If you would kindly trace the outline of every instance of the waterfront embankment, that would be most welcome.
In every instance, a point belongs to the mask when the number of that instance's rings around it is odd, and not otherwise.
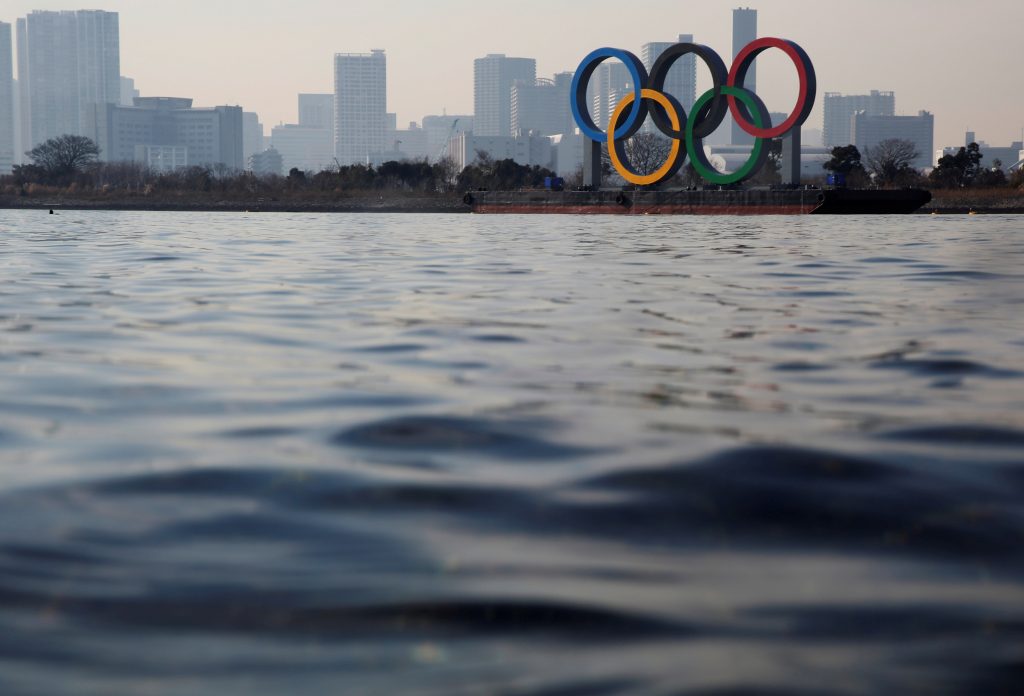
[[[367,191],[313,196],[306,192],[269,197],[247,197],[188,191],[155,195],[50,189],[36,193],[0,194],[0,209],[38,209],[211,212],[281,212],[338,213],[362,212],[397,213],[468,213],[471,209],[463,203],[462,195],[457,193],[439,193],[435,194]],[[995,189],[932,190],[933,199],[918,212],[927,214],[967,214],[971,213],[1010,214],[1024,214],[1024,190]]]
[[[389,192],[383,195],[372,192],[320,197],[296,196],[245,198],[198,194],[194,192],[184,192],[180,195],[108,195],[90,192],[70,192],[65,193],[38,195],[0,195],[0,209],[51,209],[129,211],[248,212],[295,212],[328,213],[363,212],[398,213],[453,213],[470,212],[459,194],[405,195]]]

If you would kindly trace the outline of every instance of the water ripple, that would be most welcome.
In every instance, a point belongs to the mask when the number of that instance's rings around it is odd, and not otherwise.
[[[1024,289],[1018,218],[633,218],[65,213],[0,210],[0,257],[7,275],[0,301],[0,692],[14,696],[369,694],[553,696],[784,694],[1015,694],[1024,680],[1019,653],[1024,640],[1024,403],[1020,309]]]

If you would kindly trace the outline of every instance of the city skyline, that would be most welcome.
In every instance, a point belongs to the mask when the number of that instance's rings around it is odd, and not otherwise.
[[[428,6],[397,0],[384,0],[369,8],[341,8],[319,0],[298,0],[286,10],[266,4],[228,0],[200,5],[193,0],[180,0],[173,8],[110,0],[97,5],[121,15],[122,74],[134,78],[143,95],[193,97],[197,105],[237,104],[259,115],[267,130],[278,124],[297,122],[295,94],[332,91],[334,53],[388,51],[388,107],[402,125],[432,113],[473,113],[473,61],[490,53],[536,58],[538,76],[574,70],[582,56],[598,45],[616,45],[639,53],[644,42],[672,40],[677,33],[689,33],[727,55],[731,46],[733,5],[681,9],[677,3],[655,0],[636,11],[650,14],[651,22],[603,22],[593,18],[609,16],[613,3],[596,0],[587,12],[524,0],[515,12],[503,14],[500,28],[482,11],[461,0],[441,0]],[[1020,139],[1024,118],[1024,94],[997,88],[1001,64],[1011,68],[1010,46],[1024,24],[1024,8],[1017,3],[992,0],[971,6],[970,19],[986,27],[987,37],[970,51],[944,43],[942,26],[960,27],[965,19],[962,5],[946,0],[928,2],[908,1],[894,7],[872,0],[853,6],[824,5],[802,0],[737,3],[759,10],[759,34],[787,36],[805,46],[816,64],[821,92],[865,93],[873,89],[896,91],[898,114],[914,114],[923,109],[936,115],[936,147],[960,142],[966,129],[993,144]],[[787,111],[796,85],[784,56],[767,54],[759,62],[759,91],[772,111]],[[13,0],[6,3],[0,21],[12,23],[33,10],[81,9],[63,2]],[[847,50],[827,26],[842,26],[852,39]],[[824,114],[820,100],[807,126],[820,129]],[[698,66],[698,90],[704,90],[707,79],[703,66]],[[180,51],[182,35],[200,49]],[[257,40],[259,35],[274,36],[274,41]]]

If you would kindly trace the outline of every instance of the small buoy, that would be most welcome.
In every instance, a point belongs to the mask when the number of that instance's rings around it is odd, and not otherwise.
[[[54,213],[53,209],[50,209],[49,212],[50,215],[53,215]]]

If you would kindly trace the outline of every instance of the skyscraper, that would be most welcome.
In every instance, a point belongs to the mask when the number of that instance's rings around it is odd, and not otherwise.
[[[571,85],[573,76],[571,72],[556,74],[553,79],[538,79],[533,85],[519,80],[513,84],[511,92],[511,134],[515,136],[527,134],[531,131],[538,135],[553,135],[574,132],[575,124],[571,114],[570,101]]]
[[[665,92],[676,98],[688,115],[696,99],[696,59],[693,54],[689,54],[675,61],[668,74],[665,84]],[[654,64],[664,51],[675,44],[668,42],[651,42],[643,45],[640,57],[649,73]],[[693,43],[693,34],[681,34],[678,38],[678,43]],[[653,122],[649,119],[643,127],[644,131],[651,132],[655,129]]]
[[[87,124],[96,104],[119,104],[120,97],[119,15],[113,12],[81,10],[57,12],[36,11],[18,20],[18,70],[21,99],[24,146],[30,148],[51,138],[66,134],[96,136],[87,131]]]
[[[602,130],[606,129],[616,107],[621,100],[633,90],[632,78],[629,70],[622,63],[613,60],[601,63],[595,72],[588,93],[591,105],[591,116],[597,126]]]
[[[733,55],[734,59],[745,46],[757,38],[757,10],[746,8],[733,9]],[[738,124],[730,118],[732,122],[732,145],[753,145],[754,137],[742,130]],[[747,73],[743,86],[756,93],[756,62]]]
[[[509,58],[502,54],[491,54],[474,61],[474,135],[483,137],[512,135],[511,94],[513,85],[517,80],[532,86],[536,83],[536,60],[526,58]]]
[[[313,128],[326,128],[331,129],[333,139],[334,115],[334,94],[319,94],[299,93],[298,98],[298,125]]]
[[[873,90],[867,95],[844,95],[832,92],[824,95],[824,131],[823,138],[825,147],[843,146],[854,143],[853,135],[852,116],[861,110],[869,116],[895,116],[895,97],[893,92],[882,92]]]
[[[9,173],[14,163],[15,144],[13,70],[13,50],[11,25],[0,21],[0,176]]]
[[[341,165],[369,162],[370,155],[386,150],[387,115],[386,102],[386,58],[384,50],[374,50],[368,54],[336,54],[335,59],[334,127],[336,156]]]

